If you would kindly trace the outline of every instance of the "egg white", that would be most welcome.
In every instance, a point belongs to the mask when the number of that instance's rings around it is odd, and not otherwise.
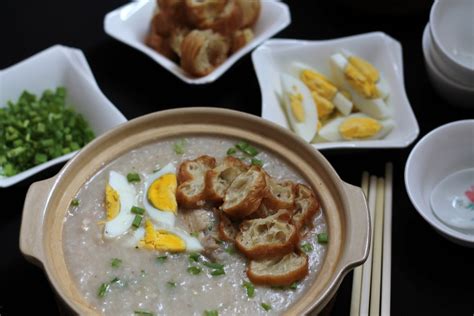
[[[136,191],[134,187],[128,183],[127,178],[119,173],[114,171],[110,171],[108,183],[118,194],[120,202],[120,209],[118,214],[115,218],[105,223],[104,236],[107,238],[115,238],[125,233],[132,225],[135,215],[131,213],[131,209],[136,203]]]
[[[338,91],[335,95],[333,99],[328,101],[331,101],[339,111],[341,113],[345,116],[349,115],[352,111],[353,103],[348,98]],[[291,72],[295,77],[300,78],[300,73],[305,70],[309,70],[317,73],[321,73],[316,70],[310,66],[306,64],[299,62],[295,62],[290,65]],[[322,74],[329,78],[326,74]]]
[[[143,201],[144,207],[148,215],[155,223],[164,225],[172,228],[175,224],[176,216],[171,212],[161,210],[154,207],[149,201],[147,197],[148,191],[149,188],[154,181],[164,175],[169,173],[176,174],[176,167],[172,163],[168,163],[168,164],[158,171],[150,175],[146,180],[144,186],[144,190]]]
[[[316,106],[309,90],[304,83],[290,75],[283,74],[281,77],[281,81],[283,94],[283,104],[286,111],[289,122],[292,129],[294,131],[307,142],[311,141],[317,132],[318,115]],[[303,99],[302,104],[305,113],[303,122],[298,122],[292,114],[290,99],[288,94],[300,93]]]
[[[333,142],[338,141],[348,141],[343,138],[339,131],[339,127],[345,120],[353,118],[372,118],[362,113],[356,113],[350,115],[346,117],[339,117],[329,122],[320,129],[318,135],[320,140],[325,141],[329,141]],[[384,137],[394,128],[395,124],[393,119],[387,119],[378,121],[382,126],[379,132],[374,135],[370,137],[365,138],[362,140],[366,140],[379,139]]]
[[[344,72],[347,65],[348,61],[341,53],[335,53],[330,58],[330,62],[333,75],[338,84],[346,90],[350,92],[354,102],[355,107],[356,107],[362,112],[374,118],[378,119],[382,119],[390,117],[392,115],[391,110],[385,102],[383,98],[369,99],[362,96],[354,89],[352,87],[348,81],[346,80]]]

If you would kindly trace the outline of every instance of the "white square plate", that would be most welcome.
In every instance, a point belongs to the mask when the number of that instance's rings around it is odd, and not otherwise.
[[[47,89],[55,90],[59,86],[64,86],[67,90],[66,104],[71,106],[86,119],[97,137],[119,124],[127,121],[120,111],[111,103],[99,89],[84,55],[80,50],[57,45],[45,50],[15,65],[0,71],[0,107],[5,107],[9,100],[16,102],[21,94],[25,90],[39,96]],[[14,184],[51,166],[69,159],[77,153],[76,151],[46,162],[11,177],[0,178],[0,187],[7,187]]]
[[[313,144],[318,149],[353,148],[397,148],[406,147],[414,141],[419,133],[419,127],[404,89],[402,50],[400,43],[382,32],[375,32],[332,40],[318,41],[313,41],[282,39],[268,40],[251,54],[253,62],[260,86],[262,97],[262,117],[289,129],[288,123],[280,103],[281,88],[280,79],[281,74],[290,72],[289,66],[292,62],[297,61],[310,65],[324,74],[330,76],[329,57],[342,49],[346,49],[366,59],[372,63],[380,70],[390,89],[390,94],[388,102],[393,109],[393,118],[397,125],[384,139],[376,140],[330,142]]]
[[[107,34],[128,45],[144,53],[185,82],[189,84],[204,84],[213,82],[217,79],[239,59],[264,41],[277,33],[290,24],[291,19],[289,10],[287,5],[275,0],[261,0],[262,3],[260,16],[256,24],[253,28],[255,37],[249,44],[227,58],[228,59],[207,76],[197,78],[190,75],[183,71],[179,65],[158,53],[144,43],[150,28],[150,24],[156,5],[156,1],[152,0],[139,0],[123,6],[107,14],[104,21],[104,29]]]

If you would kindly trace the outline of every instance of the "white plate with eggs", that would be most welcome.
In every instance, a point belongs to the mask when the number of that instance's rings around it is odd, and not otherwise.
[[[252,58],[262,93],[262,117],[292,130],[319,149],[348,148],[400,148],[409,146],[419,134],[419,127],[404,89],[402,50],[400,43],[382,32],[376,32],[326,41],[313,41],[282,39],[269,40],[253,52]],[[352,59],[358,61],[355,66],[363,65],[363,74],[370,78],[375,75],[368,88],[363,81],[359,91],[367,96],[359,94],[347,79],[347,66]],[[323,83],[314,90],[307,81],[303,81],[303,72],[309,70],[312,76],[321,76]]]

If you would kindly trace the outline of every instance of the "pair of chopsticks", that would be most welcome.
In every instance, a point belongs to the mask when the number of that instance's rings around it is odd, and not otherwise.
[[[390,315],[390,294],[391,272],[391,242],[392,220],[392,197],[393,167],[392,163],[387,163],[385,167],[385,178],[378,178],[374,175],[370,176],[368,172],[364,172],[362,176],[362,189],[366,197],[369,206],[371,222],[371,232],[372,240],[367,260],[363,265],[358,267],[354,270],[353,279],[351,305],[350,316],[360,316]]]

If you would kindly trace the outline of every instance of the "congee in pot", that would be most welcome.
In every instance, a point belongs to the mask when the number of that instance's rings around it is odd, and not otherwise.
[[[318,202],[318,193],[306,185],[304,178],[273,153],[264,151],[244,141],[217,137],[187,137],[160,141],[130,151],[105,166],[84,184],[72,201],[66,216],[63,231],[63,246],[68,269],[77,287],[91,306],[99,312],[108,315],[267,315],[282,313],[300,297],[315,279],[323,262],[328,241],[328,234],[324,213]]]

